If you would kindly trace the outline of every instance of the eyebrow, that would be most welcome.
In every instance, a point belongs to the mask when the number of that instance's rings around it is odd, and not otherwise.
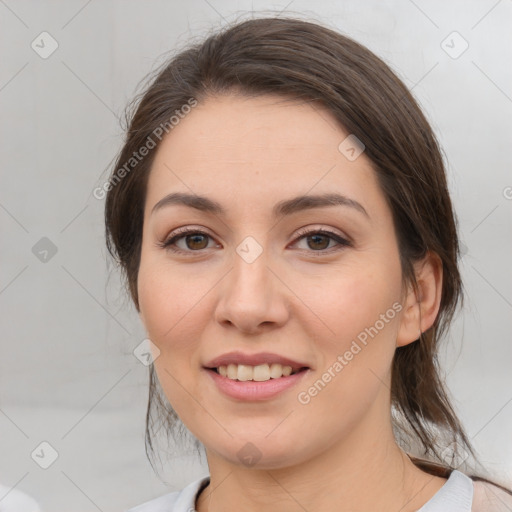
[[[359,202],[340,194],[332,193],[317,195],[303,195],[291,199],[280,201],[273,207],[272,214],[274,218],[290,215],[300,211],[316,208],[334,206],[344,206],[352,208],[370,218],[364,207]],[[178,192],[168,194],[157,202],[152,209],[151,215],[167,206],[176,205],[183,205],[204,212],[222,216],[226,216],[226,211],[219,202],[206,197],[187,193]]]

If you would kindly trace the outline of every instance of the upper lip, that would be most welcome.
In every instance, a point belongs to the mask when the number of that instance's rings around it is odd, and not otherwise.
[[[237,351],[226,353],[211,360],[203,366],[207,368],[217,368],[220,366],[226,366],[230,364],[243,364],[253,366],[255,366],[267,363],[268,364],[277,363],[286,366],[291,366],[293,370],[297,370],[310,367],[305,363],[299,362],[277,354],[267,352],[263,353],[247,354]]]

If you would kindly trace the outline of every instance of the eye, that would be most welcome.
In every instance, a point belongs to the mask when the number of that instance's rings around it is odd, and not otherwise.
[[[170,250],[176,253],[180,253],[184,254],[188,253],[199,252],[203,249],[208,248],[208,238],[212,239],[211,235],[201,230],[187,227],[176,230],[171,237],[164,241],[156,243],[159,247]],[[298,237],[294,243],[296,244],[304,239],[311,239],[312,243],[307,243],[308,247],[315,249],[308,252],[323,254],[330,252],[334,249],[335,251],[351,245],[350,241],[335,233],[328,230],[320,229],[304,229],[298,232]],[[331,241],[335,241],[339,246],[329,247]],[[181,247],[176,243],[184,239],[184,246]]]
[[[178,253],[185,253],[198,252],[199,250],[207,248],[207,239],[212,237],[209,234],[198,229],[188,228],[182,228],[175,231],[171,237],[163,242],[157,244],[158,246],[172,251]],[[185,247],[181,247],[177,245],[177,242],[182,240],[180,239],[184,239]]]
[[[296,243],[305,239],[308,248],[312,248],[315,250],[307,252],[319,253],[318,255],[326,254],[324,252],[333,252],[332,249],[336,251],[348,246],[351,246],[351,242],[336,233],[323,229],[315,229],[311,230],[305,229],[298,232],[299,237]],[[332,240],[338,243],[338,247],[328,247]]]

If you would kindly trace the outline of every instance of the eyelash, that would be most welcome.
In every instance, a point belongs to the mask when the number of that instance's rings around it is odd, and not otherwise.
[[[337,242],[340,246],[334,248],[324,249],[317,251],[312,250],[306,251],[320,256],[343,249],[352,245],[350,241],[333,232],[323,229],[314,229],[312,230],[306,228],[298,231],[295,243],[311,235],[318,234],[325,235]],[[198,229],[188,228],[183,228],[176,231],[173,236],[162,242],[158,242],[157,245],[162,248],[169,250],[175,253],[186,254],[201,252],[204,250],[183,250],[175,247],[174,244],[180,239],[190,234],[195,234],[204,235],[210,238],[214,238],[207,233]]]

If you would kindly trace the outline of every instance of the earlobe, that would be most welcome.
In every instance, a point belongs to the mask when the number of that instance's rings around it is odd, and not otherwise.
[[[417,285],[416,291],[411,282],[408,286],[407,293],[404,303],[404,308],[401,316],[399,329],[397,337],[397,346],[402,346],[413,342],[419,338],[420,334],[426,331],[433,325],[438,314],[441,300],[442,284],[443,273],[441,260],[437,254],[432,252],[428,252],[424,259],[414,265]]]

